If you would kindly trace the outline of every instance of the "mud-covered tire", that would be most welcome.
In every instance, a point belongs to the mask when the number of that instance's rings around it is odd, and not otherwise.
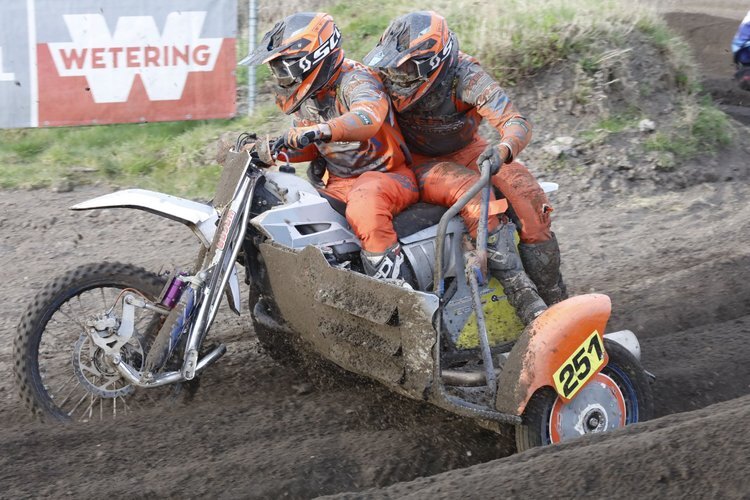
[[[104,262],[84,265],[69,271],[53,280],[38,292],[24,313],[19,323],[14,341],[14,373],[19,395],[26,406],[39,418],[69,421],[68,415],[56,406],[44,386],[40,372],[38,353],[40,342],[50,320],[53,316],[66,302],[89,290],[107,286],[136,289],[152,301],[156,298],[165,284],[165,278],[139,267],[128,264]]]
[[[625,348],[605,338],[604,345],[609,357],[609,362],[602,372],[615,382],[621,391],[625,401],[626,413],[626,425],[648,420],[652,418],[654,408],[653,395],[648,377],[637,359]],[[552,444],[552,440],[550,436],[550,417],[558,396],[551,387],[545,387],[536,392],[528,402],[523,415],[523,423],[515,427],[516,447],[519,452],[530,448]]]

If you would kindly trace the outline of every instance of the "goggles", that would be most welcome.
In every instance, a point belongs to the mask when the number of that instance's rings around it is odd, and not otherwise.
[[[441,51],[431,56],[420,59],[410,59],[395,68],[380,68],[392,82],[399,85],[409,85],[421,80],[426,80],[433,72],[439,68],[444,61],[450,57],[453,46],[453,37],[451,37]]]

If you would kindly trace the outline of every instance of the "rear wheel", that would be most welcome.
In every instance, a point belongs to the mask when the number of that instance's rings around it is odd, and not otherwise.
[[[519,452],[530,448],[563,442],[586,434],[605,432],[638,422],[650,419],[653,412],[653,398],[648,378],[637,359],[627,349],[616,343],[605,339],[604,344],[609,357],[609,362],[570,402],[564,403],[551,388],[545,388],[535,393],[527,405],[523,417],[523,424],[516,427],[516,444]]]
[[[175,389],[169,386],[151,389],[138,389],[127,382],[112,365],[102,349],[92,342],[90,320],[107,316],[119,322],[122,317],[122,296],[126,291],[154,302],[164,285],[166,279],[137,266],[118,263],[99,263],[81,266],[52,281],[40,291],[21,319],[14,343],[14,372],[21,398],[32,412],[41,417],[65,421],[103,420],[127,413],[143,406],[151,406],[166,395],[172,395]],[[120,348],[120,354],[127,363],[140,370],[153,340],[165,317],[147,309],[135,308],[134,333],[129,341]]]

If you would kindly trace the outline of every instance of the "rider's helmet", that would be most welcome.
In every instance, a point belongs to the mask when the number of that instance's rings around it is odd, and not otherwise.
[[[268,63],[273,75],[276,101],[285,114],[290,114],[296,111],[305,99],[317,92],[333,78],[343,62],[344,54],[341,48],[341,35],[331,16],[324,13],[303,12],[291,15],[279,22],[264,36],[258,48],[239,64],[256,65]]]
[[[444,18],[433,11],[420,11],[404,15],[393,20],[382,36],[378,44],[364,59],[364,63],[381,71],[396,111],[404,111],[413,105],[446,76],[448,69],[457,61],[458,43],[456,37],[449,29]]]

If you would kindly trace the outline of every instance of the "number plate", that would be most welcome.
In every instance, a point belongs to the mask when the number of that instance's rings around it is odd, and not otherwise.
[[[557,393],[565,399],[572,399],[575,395],[598,370],[604,363],[604,350],[599,333],[595,330],[574,352],[560,367],[554,374],[554,382]]]

